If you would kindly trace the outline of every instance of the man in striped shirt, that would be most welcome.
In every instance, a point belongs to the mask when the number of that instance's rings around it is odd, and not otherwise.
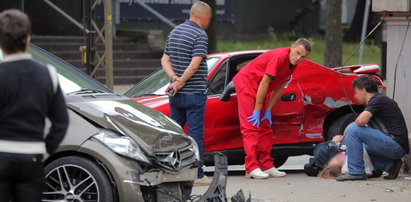
[[[204,30],[208,27],[212,13],[210,6],[203,2],[198,1],[191,7],[189,20],[175,27],[168,36],[167,44],[161,61],[163,69],[170,78],[171,82],[170,86],[166,90],[166,94],[170,95],[170,110],[171,118],[175,120],[182,128],[188,122],[188,135],[194,139],[198,145],[201,160],[203,155],[204,114],[206,99],[206,80],[208,72],[206,61],[208,45],[208,37]],[[199,166],[197,179],[193,185],[207,185],[211,184],[211,180],[205,175],[201,165]]]

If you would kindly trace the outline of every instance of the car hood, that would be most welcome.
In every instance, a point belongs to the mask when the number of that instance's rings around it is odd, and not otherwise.
[[[100,99],[97,95],[84,95],[82,96],[70,96],[67,99],[67,104],[71,109],[84,116],[90,120],[104,128],[116,131],[121,134],[126,135],[135,140],[147,154],[152,155],[157,152],[173,151],[183,147],[188,146],[191,142],[179,125],[165,115],[152,109],[123,96],[116,95],[116,97],[106,98],[103,95]]]

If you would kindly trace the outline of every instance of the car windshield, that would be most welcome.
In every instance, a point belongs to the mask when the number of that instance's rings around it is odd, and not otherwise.
[[[160,95],[165,95],[165,90],[170,81],[170,79],[163,70],[164,69],[159,69],[148,77],[136,85],[126,93],[125,94],[126,96],[131,97],[151,96]],[[211,57],[207,59],[208,72],[210,72],[220,59],[221,58],[215,57]]]
[[[77,68],[55,56],[33,45],[29,48],[29,51],[32,55],[34,60],[45,64],[49,64],[53,65],[57,69],[59,76],[59,82],[63,92],[67,94],[75,92],[79,92],[86,88],[88,92],[97,92],[112,93],[112,91],[107,88],[102,84],[89,76]]]
[[[63,93],[67,94],[77,92],[85,92],[83,93],[91,92],[95,93],[96,92],[112,93],[112,91],[107,88],[102,84],[87,75],[75,67],[53,55],[33,45],[31,45],[28,51],[32,56],[35,61],[45,64],[49,64],[53,65],[56,69],[58,73],[59,80],[60,86],[63,92]],[[0,50],[0,62],[2,61],[3,57]]]

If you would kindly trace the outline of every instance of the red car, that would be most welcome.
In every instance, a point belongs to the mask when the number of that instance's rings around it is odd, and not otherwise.
[[[272,128],[274,132],[272,153],[276,167],[280,167],[286,161],[289,156],[293,156],[307,154],[311,155],[315,144],[330,139],[337,134],[342,134],[346,126],[356,118],[354,111],[359,113],[365,107],[357,105],[353,98],[351,84],[354,79],[362,74],[369,74],[376,80],[381,90],[385,90],[381,79],[376,74],[379,69],[377,65],[359,65],[340,68],[328,68],[305,58],[296,68],[284,90],[282,96],[272,109]],[[205,154],[204,159],[206,165],[213,165],[212,151],[221,151],[227,155],[229,164],[244,164],[244,155],[238,115],[236,94],[228,95],[229,99],[224,102],[219,99],[225,88],[238,71],[249,62],[265,51],[257,50],[255,51],[242,51],[213,54],[209,55],[207,61],[209,71],[207,89],[208,98],[206,103],[204,145]],[[157,110],[169,116],[169,98],[163,93],[170,80],[161,68],[128,91],[126,95],[138,102]]]

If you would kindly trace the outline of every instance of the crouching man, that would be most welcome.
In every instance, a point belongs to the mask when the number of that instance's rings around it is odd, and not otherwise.
[[[366,104],[366,107],[356,120],[347,127],[345,131],[343,142],[347,147],[348,173],[337,178],[338,181],[357,180],[362,180],[367,179],[364,168],[363,151],[363,146],[367,151],[375,169],[389,172],[388,176],[383,177],[386,179],[395,179],[398,175],[402,163],[401,158],[409,152],[408,132],[402,112],[396,102],[386,96],[379,94],[376,81],[368,76],[361,76],[354,80],[352,85],[355,94],[354,97],[360,104]],[[367,123],[375,119],[382,123],[387,131],[383,132],[379,130],[368,127]]]

